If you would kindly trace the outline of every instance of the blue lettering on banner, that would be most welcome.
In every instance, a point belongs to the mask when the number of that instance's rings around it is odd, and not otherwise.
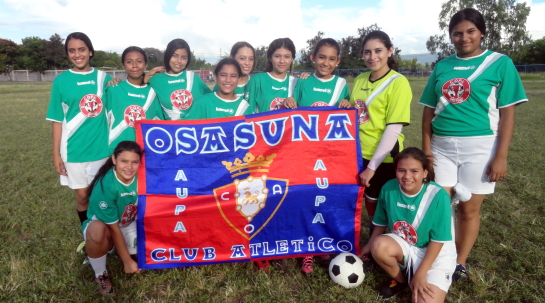
[[[176,139],[176,154],[178,155],[181,153],[188,154],[192,154],[197,151],[199,147],[199,143],[197,137],[195,128],[182,127],[177,130],[175,135]]]
[[[309,141],[319,141],[318,132],[318,121],[319,115],[308,115],[310,119],[310,123],[307,123],[302,115],[291,115],[292,123],[292,141],[303,141],[303,133],[307,137]]]
[[[255,133],[254,126],[254,122],[244,122],[246,123],[241,123],[236,126],[234,130],[234,141],[235,151],[242,149],[248,149],[252,148],[255,144],[257,140]]]
[[[247,257],[243,250],[245,249],[244,245],[233,245],[231,249],[233,252],[230,258],[247,258]]]

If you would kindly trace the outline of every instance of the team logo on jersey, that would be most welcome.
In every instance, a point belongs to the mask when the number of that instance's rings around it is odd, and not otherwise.
[[[79,108],[80,106],[80,111],[87,117],[92,118],[98,116],[102,111],[103,107],[103,103],[99,96],[98,96],[94,94],[86,94],[80,101]]]
[[[323,101],[316,101],[318,102],[314,102],[311,106],[312,107],[318,107],[329,106],[329,104]]]
[[[171,102],[176,109],[181,110],[186,110],[191,107],[193,101],[193,97],[190,91],[184,89],[180,89],[172,92],[170,97],[171,101]]]
[[[102,209],[104,209],[108,208],[108,204],[104,201],[102,201],[99,203],[99,207]]]
[[[265,156],[261,155],[256,158],[253,154],[247,153],[245,157],[241,160],[237,158],[234,162],[221,161],[234,179],[233,183],[214,189],[214,194],[219,209],[222,216],[230,226],[236,230],[240,235],[247,239],[252,239],[265,227],[281,206],[287,193],[289,181],[285,179],[272,178],[266,175],[267,174],[276,154]],[[242,174],[246,178],[239,178]]]
[[[130,105],[125,109],[124,114],[124,119],[128,126],[130,127],[134,127],[136,121],[145,119],[147,117],[143,108],[137,105]]]
[[[285,98],[274,98],[270,104],[270,109],[271,111],[279,109],[284,109],[285,107],[283,101],[284,103]]]
[[[455,78],[446,82],[442,87],[442,93],[445,98],[452,104],[458,104],[463,102],[467,100],[470,94],[471,89],[470,87],[470,83],[467,79],[463,78]]]
[[[129,204],[126,206],[121,218],[121,226],[125,227],[127,226],[136,219],[137,212],[137,208],[136,205],[132,204]]]
[[[416,244],[418,240],[418,236],[416,230],[412,225],[405,221],[398,221],[394,223],[393,228],[393,232],[405,240],[408,244],[412,245]]]
[[[359,99],[355,101],[355,107],[358,111],[359,123],[360,124],[366,123],[369,119],[369,115],[368,108],[365,102],[366,101],[360,100]]]

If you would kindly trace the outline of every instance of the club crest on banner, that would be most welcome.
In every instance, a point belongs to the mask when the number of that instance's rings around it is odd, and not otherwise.
[[[240,235],[247,239],[251,239],[261,231],[273,217],[283,202],[288,190],[289,180],[276,178],[271,178],[264,174],[268,172],[276,153],[266,157],[260,154],[257,158],[252,154],[248,152],[245,157],[241,160],[237,158],[234,162],[221,161],[234,179],[233,183],[214,189],[214,195],[219,209],[222,216],[230,226],[236,230]],[[236,178],[242,175],[246,175],[246,178]]]

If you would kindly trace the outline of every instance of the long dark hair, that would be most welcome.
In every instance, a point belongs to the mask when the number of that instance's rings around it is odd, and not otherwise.
[[[170,60],[174,53],[177,49],[184,49],[187,51],[188,55],[188,60],[186,65],[184,69],[183,70],[187,69],[191,62],[191,52],[190,48],[188,44],[185,40],[181,39],[175,39],[171,41],[170,41],[165,51],[164,56],[164,65],[167,71],[171,71],[170,64]]]
[[[372,31],[366,35],[362,41],[362,54],[363,56],[363,51],[366,43],[370,40],[375,39],[380,41],[386,48],[388,50],[393,47],[393,45],[390,38],[385,32],[381,31]],[[398,67],[398,63],[396,61],[393,53],[388,59],[387,63],[389,68],[397,71]]]
[[[422,164],[423,169],[428,171],[428,175],[423,181],[423,183],[428,183],[435,180],[435,176],[432,164],[424,152],[418,148],[414,147],[408,147],[399,153],[394,159],[394,167],[397,171],[397,166],[400,161],[408,158],[412,158],[418,161]]]
[[[486,24],[483,16],[478,10],[471,8],[466,8],[460,11],[459,11],[452,16],[449,23],[449,36],[452,36],[453,28],[461,22],[465,20],[472,22],[482,34],[486,36]]]
[[[230,57],[234,59],[235,59],[235,57],[238,52],[238,50],[244,47],[247,47],[251,49],[253,53],[254,59],[252,70],[255,69],[257,62],[257,60],[255,54],[255,50],[253,46],[247,42],[243,41],[242,41],[235,43],[232,47],[230,53]]]
[[[84,42],[91,53],[90,58],[93,58],[95,51],[94,53],[94,48],[90,39],[87,35],[81,32],[74,32],[70,34],[66,37],[65,44],[65,52],[68,56],[68,42],[72,39],[78,39],[83,41]]]
[[[109,157],[103,165],[98,171],[93,180],[89,186],[87,190],[87,197],[90,197],[97,183],[100,182],[101,188],[103,190],[102,180],[108,171],[114,167],[112,157]],[[143,152],[140,146],[136,142],[132,141],[120,141],[113,153],[113,157],[117,158],[122,152],[127,151],[137,153],[141,159]]]
[[[291,73],[293,62],[294,59],[295,61],[296,54],[296,50],[293,41],[289,38],[278,38],[273,41],[269,46],[267,52],[267,62],[265,72],[271,72],[273,69],[272,63],[271,61],[273,53],[277,50],[281,48],[284,48],[290,51],[292,54],[293,59],[291,64],[290,65],[290,73]]]
[[[148,59],[146,54],[144,50],[142,48],[135,46],[130,46],[123,51],[121,58],[122,65],[124,66],[125,61],[124,61],[127,54],[134,51],[141,53],[143,55],[145,63],[146,64],[148,63]],[[142,75],[142,77],[141,86],[145,84],[144,82],[145,72],[145,70]]]

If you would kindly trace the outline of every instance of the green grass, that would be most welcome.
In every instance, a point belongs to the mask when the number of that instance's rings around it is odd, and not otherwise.
[[[362,285],[352,290],[346,290],[330,281],[325,267],[318,267],[311,277],[301,275],[295,260],[288,260],[291,269],[285,273],[272,270],[268,273],[257,272],[251,263],[242,263],[162,270],[148,270],[139,275],[127,275],[123,273],[122,261],[109,256],[108,266],[118,295],[113,298],[102,299],[96,292],[91,268],[79,266],[84,257],[73,252],[81,239],[72,190],[59,185],[58,177],[53,168],[51,153],[50,123],[44,119],[49,99],[50,85],[0,85],[0,206],[0,302],[231,302],[378,302],[376,289],[388,277],[382,272],[368,275]],[[545,302],[545,291],[542,283],[545,279],[545,202],[545,172],[542,161],[545,144],[542,133],[545,127],[542,117],[545,110],[545,77],[522,77],[530,102],[517,108],[516,128],[509,156],[509,174],[505,181],[498,183],[496,193],[487,197],[483,205],[481,233],[468,261],[472,279],[470,283],[454,285],[447,297],[447,302]],[[417,103],[427,79],[415,78],[410,80],[413,89],[412,124],[404,129],[407,139],[407,146],[420,146],[420,120],[422,109]],[[409,302],[408,293],[390,302]],[[365,231],[361,236],[365,244]]]

